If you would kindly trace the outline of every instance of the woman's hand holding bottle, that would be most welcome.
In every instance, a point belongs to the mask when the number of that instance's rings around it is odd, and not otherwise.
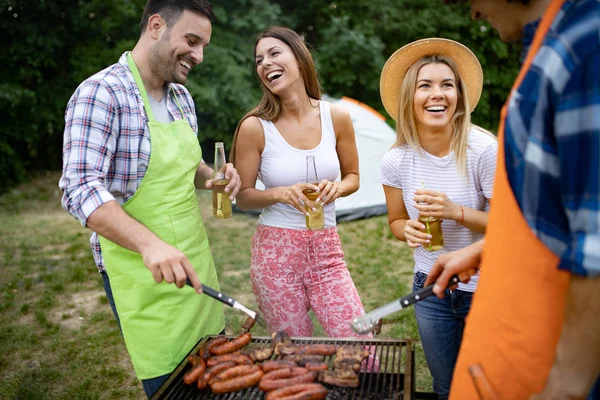
[[[420,189],[416,190],[414,199],[416,208],[422,216],[436,217],[442,219],[460,221],[461,219],[461,206],[451,201],[445,193],[427,189]]]
[[[326,179],[322,179],[319,183],[320,194],[321,193],[316,201],[318,202],[322,202],[324,206],[330,204],[343,195],[343,190],[341,186],[341,182],[337,181],[332,182]]]
[[[312,202],[309,200],[303,192],[305,190],[310,190],[319,192],[319,187],[313,184],[309,183],[297,183],[292,186],[286,187],[281,187],[281,193],[279,197],[279,202],[291,205],[293,207],[302,213],[308,215],[307,208],[313,206]]]
[[[404,232],[408,246],[412,248],[416,248],[423,245],[427,245],[430,243],[431,235],[426,232],[426,225],[416,220],[408,219],[404,228]]]

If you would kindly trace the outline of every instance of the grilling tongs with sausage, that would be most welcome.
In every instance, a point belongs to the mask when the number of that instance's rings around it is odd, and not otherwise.
[[[256,312],[249,309],[231,297],[208,286],[202,284],[203,293],[231,307],[242,311],[264,328],[268,330],[267,325],[260,313],[256,311]],[[186,280],[186,285],[193,287],[191,282],[188,277]],[[251,326],[243,329],[250,330]]]
[[[376,309],[362,316],[356,317],[352,320],[351,327],[353,331],[359,334],[367,334],[373,331],[378,321],[382,318],[409,306],[427,297],[434,295],[433,288],[433,284],[396,300],[390,303]],[[457,275],[455,275],[450,278],[449,286],[460,283],[460,281]]]

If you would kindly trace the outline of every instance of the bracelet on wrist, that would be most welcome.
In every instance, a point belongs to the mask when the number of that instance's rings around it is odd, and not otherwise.
[[[464,222],[464,207],[461,205],[459,205],[461,210],[461,218],[459,223],[458,221],[458,225],[462,226]]]

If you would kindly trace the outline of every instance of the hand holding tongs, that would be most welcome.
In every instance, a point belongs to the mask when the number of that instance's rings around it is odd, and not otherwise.
[[[356,317],[352,320],[351,327],[353,331],[359,334],[368,334],[375,328],[377,321],[384,317],[409,306],[427,297],[434,295],[433,289],[434,285],[430,285],[410,294],[400,298],[390,303],[376,309],[362,316]],[[460,283],[460,281],[457,275],[455,275],[450,278],[449,286]]]
[[[201,284],[202,289],[203,293],[233,308],[238,309],[242,311],[252,318],[264,328],[268,330],[267,324],[262,317],[259,312],[252,311],[231,297],[208,286]],[[188,277],[185,282],[189,286],[194,287]]]

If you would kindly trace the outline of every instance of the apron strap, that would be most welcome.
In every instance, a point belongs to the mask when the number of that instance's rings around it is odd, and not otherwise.
[[[149,120],[154,122],[154,117],[149,101],[147,93],[140,74],[138,69],[131,55],[131,51],[127,55],[127,59],[128,65],[134,77],[136,84],[137,85],[143,100],[145,110]]]
[[[180,103],[173,87],[171,87],[171,90],[176,103],[178,103],[177,104],[182,116],[182,119],[185,119],[186,117],[183,111],[183,109]]]

